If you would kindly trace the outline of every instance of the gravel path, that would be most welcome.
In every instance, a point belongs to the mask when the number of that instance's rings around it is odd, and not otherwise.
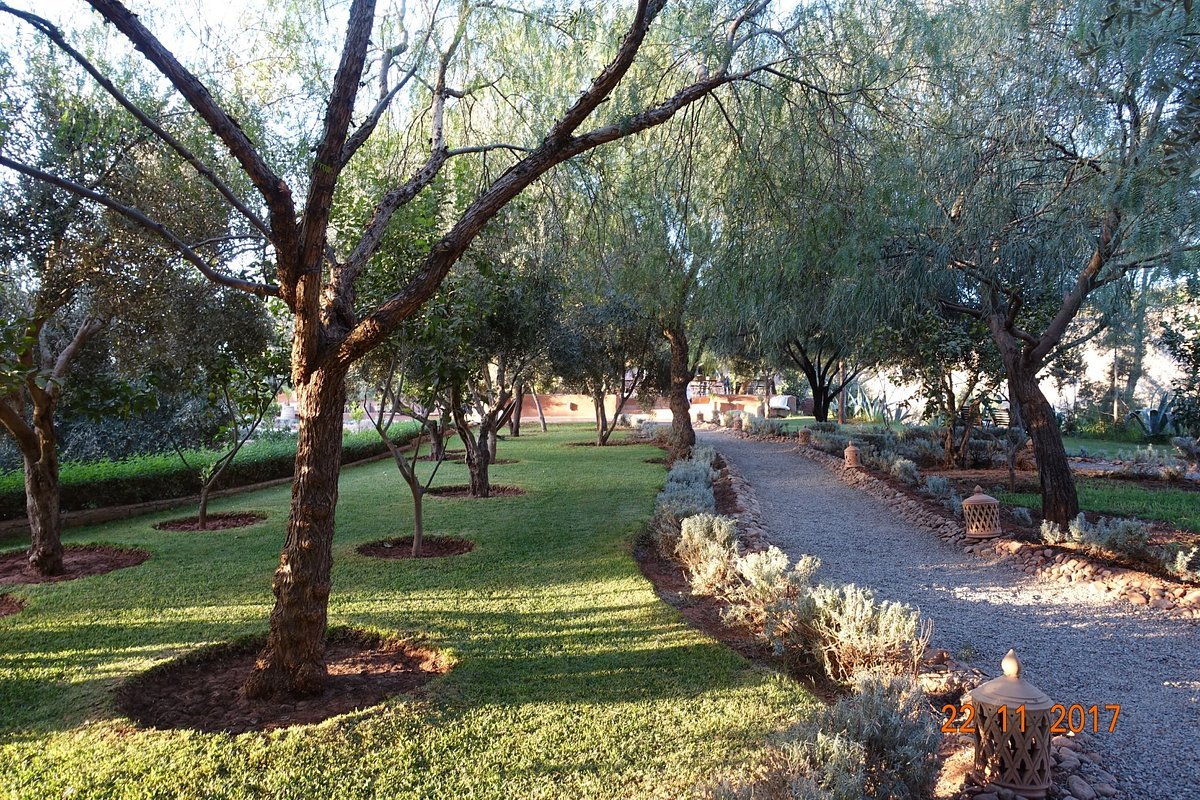
[[[880,597],[912,604],[935,622],[933,644],[960,658],[973,653],[972,664],[995,676],[1004,653],[1012,646],[1022,658],[1025,676],[1058,702],[1122,706],[1115,733],[1103,727],[1093,740],[1118,780],[1122,797],[1167,800],[1200,797],[1200,626],[1134,607],[1099,601],[1071,587],[1027,576],[1005,565],[976,558],[896,518],[886,505],[848,486],[824,468],[790,451],[795,445],[758,442],[705,431],[699,435],[731,461],[755,489],[772,542],[793,557],[809,552],[822,560],[818,580],[855,583],[873,588]]]

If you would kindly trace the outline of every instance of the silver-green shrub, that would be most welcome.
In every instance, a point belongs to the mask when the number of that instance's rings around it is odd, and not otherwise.
[[[679,539],[674,553],[688,573],[692,592],[698,595],[711,595],[718,594],[735,579],[734,562],[736,555],[736,523],[732,518],[707,514],[699,514],[682,519]]]
[[[794,566],[790,564],[787,555],[777,547],[771,546],[765,551],[748,553],[735,559],[734,568],[736,579],[725,592],[730,605],[723,613],[726,623],[745,625],[764,632],[769,620],[773,620],[776,625],[786,622],[786,615],[779,610],[780,606],[807,595],[811,588],[811,580],[820,565],[819,558],[803,555]],[[783,631],[763,635],[778,652],[782,652],[787,638]]]
[[[796,800],[917,800],[928,796],[937,773],[936,752],[942,738],[925,697],[911,680],[864,675],[856,678],[852,693],[787,730],[765,767],[744,785],[730,786],[728,781],[712,794],[721,799],[788,798]]]
[[[923,486],[921,490],[925,493],[937,498],[947,498],[954,492],[948,479],[942,476],[932,475],[926,477]]]
[[[785,432],[785,428],[781,421],[773,419],[761,417],[756,415],[750,415],[744,423],[743,430],[751,435],[762,436],[783,436]]]
[[[1029,527],[1033,527],[1033,519],[1031,513],[1028,508],[1019,506],[1011,509],[1011,513],[1015,521],[1022,526]]]
[[[1189,549],[1178,549],[1170,553],[1165,565],[1169,571],[1178,577],[1187,580],[1200,580],[1200,546],[1194,546]]]
[[[1081,512],[1065,530],[1055,523],[1048,521],[1042,522],[1041,533],[1044,541],[1051,544],[1070,544],[1097,555],[1114,555],[1135,558],[1149,557],[1149,530],[1146,524],[1137,520],[1120,518],[1101,518],[1097,524],[1089,523]]]
[[[900,481],[909,486],[917,486],[920,482],[920,475],[917,467],[914,462],[904,458],[898,458],[891,464],[891,474]]]
[[[692,462],[699,463],[711,466],[715,463],[718,454],[716,449],[710,445],[698,444],[693,446],[690,456],[688,460]]]
[[[893,675],[913,674],[929,640],[931,628],[928,623],[922,622],[919,612],[908,605],[889,601],[877,601],[870,590],[853,584],[838,586],[821,585],[812,590],[808,612],[812,615],[807,624],[811,632],[810,648],[830,677],[843,682],[865,669]]]

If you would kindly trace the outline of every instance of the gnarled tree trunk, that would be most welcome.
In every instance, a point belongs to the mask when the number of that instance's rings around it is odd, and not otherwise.
[[[1032,369],[1028,368],[1019,357],[1011,360],[1005,357],[1012,388],[1017,397],[1023,422],[1032,442],[1038,469],[1043,505],[1042,511],[1044,519],[1066,526],[1079,512],[1078,497],[1071,469],[1053,408],[1042,392]]]
[[[38,453],[23,453],[26,505],[31,534],[31,543],[28,553],[29,565],[40,574],[47,576],[61,575],[64,571],[61,538],[59,465],[52,418],[37,421],[35,429],[38,445]]]
[[[299,427],[291,509],[284,546],[272,585],[276,601],[270,620],[270,634],[243,691],[251,699],[265,699],[280,695],[316,694],[323,689],[327,675],[324,659],[328,596],[330,592],[331,554],[342,450],[342,416],[346,398],[345,371],[326,367],[313,372],[308,382],[297,386]]]
[[[680,328],[663,332],[670,346],[670,381],[669,404],[672,414],[672,455],[676,458],[686,458],[695,444],[696,438],[690,415],[690,402],[687,396],[687,387],[694,378],[694,370],[690,362],[689,346],[685,331]]]

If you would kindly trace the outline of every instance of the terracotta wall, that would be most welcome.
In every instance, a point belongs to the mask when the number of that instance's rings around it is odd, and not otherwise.
[[[548,421],[557,422],[577,421],[582,422],[593,422],[595,418],[593,402],[589,396],[580,394],[541,394],[539,398]],[[762,409],[762,398],[751,395],[711,395],[692,398],[691,415],[696,420],[702,413],[704,420],[712,419],[713,414],[739,410],[751,414],[758,414]],[[635,399],[628,401],[622,412],[634,420],[647,418],[667,422],[671,419],[668,400],[661,396],[650,411],[644,411]],[[522,420],[537,419],[537,408],[531,395],[525,396],[521,411]],[[616,406],[616,397],[610,394],[606,399],[606,405],[610,419]]]

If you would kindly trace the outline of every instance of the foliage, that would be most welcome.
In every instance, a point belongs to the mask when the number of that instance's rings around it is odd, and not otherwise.
[[[1193,437],[1200,437],[1200,314],[1180,311],[1172,322],[1165,324],[1161,343],[1179,367],[1180,374],[1173,387],[1175,398],[1173,415],[1180,430]],[[1192,285],[1184,296],[1193,303],[1200,299],[1200,286]]]
[[[1175,448],[1182,458],[1183,457],[1193,470],[1200,469],[1200,440],[1193,437],[1176,437],[1171,439],[1171,443]]]
[[[933,497],[941,499],[949,497],[953,491],[952,485],[948,479],[943,476],[935,475],[929,475],[924,479],[923,492]]]
[[[845,682],[862,670],[874,670],[886,674],[913,674],[931,635],[931,625],[922,622],[919,613],[909,606],[891,601],[877,601],[870,589],[849,584],[841,586],[818,585],[810,594],[809,607],[800,612],[809,614],[808,619],[800,622],[810,628],[810,648],[831,678]]]
[[[810,718],[788,729],[763,770],[745,786],[721,786],[715,796],[724,800],[750,800],[761,797],[776,797],[796,800],[918,800],[927,797],[937,773],[937,752],[941,737],[923,694],[909,679],[863,675],[856,678],[852,692]]]
[[[1034,523],[1032,516],[1029,509],[1021,506],[1011,508],[1011,515],[1016,523],[1024,527],[1032,527]]]
[[[820,566],[820,560],[813,556],[803,555],[793,566],[784,552],[774,545],[764,551],[747,553],[736,558],[734,568],[737,579],[726,588],[725,595],[730,604],[723,612],[723,617],[728,624],[745,626],[757,631],[764,631],[768,622],[778,617],[777,608],[782,604],[793,601],[809,591],[813,577]]]
[[[1172,394],[1165,391],[1159,394],[1157,403],[1152,402],[1150,406],[1129,414],[1127,418],[1136,422],[1146,436],[1151,438],[1165,437],[1175,421],[1172,415]]]
[[[891,471],[892,475],[899,480],[909,486],[917,486],[920,482],[920,474],[915,463],[905,458],[899,458],[892,464]]]
[[[785,427],[781,420],[761,417],[754,415],[750,415],[744,422],[743,431],[754,436],[774,437],[783,436],[785,433]]]
[[[263,631],[270,563],[284,534],[291,487],[283,486],[215,501],[214,511],[257,510],[268,518],[252,528],[200,536],[153,530],[152,525],[179,515],[178,510],[66,532],[68,545],[100,541],[149,549],[154,557],[136,568],[54,587],[8,588],[28,604],[21,614],[0,619],[5,687],[0,696],[0,793],[8,797],[324,797],[333,793],[344,800],[420,795],[469,798],[546,797],[609,800],[618,786],[638,795],[684,796],[692,783],[760,749],[769,737],[820,702],[793,680],[758,668],[689,624],[658,598],[628,555],[628,540],[645,522],[663,470],[642,461],[656,451],[638,446],[605,449],[562,446],[585,436],[579,429],[554,429],[548,434],[511,440],[506,478],[530,494],[481,504],[434,500],[429,511],[440,526],[475,541],[476,552],[436,563],[370,559],[354,552],[359,545],[389,537],[413,523],[388,461],[348,467],[342,471],[333,581],[345,588],[330,608],[332,622],[389,631],[419,631],[453,659],[453,669],[412,697],[403,695],[323,724],[239,737],[135,727],[112,708],[111,688],[149,668],[206,645]],[[465,467],[447,464],[439,484],[464,484]],[[45,676],[51,656],[57,679]]]
[[[210,451],[193,451],[188,458],[194,466],[186,466],[173,454],[152,454],[119,461],[101,461],[86,463],[64,463],[61,473],[62,503],[64,510],[73,511],[191,496],[201,489],[201,471],[194,465],[206,463],[218,455]],[[290,437],[268,437],[243,447],[222,475],[216,489],[246,485],[291,476],[294,468],[296,438]],[[16,518],[25,515],[23,479],[19,471],[0,474],[0,519]],[[342,457],[347,463],[387,452],[373,430],[345,436]],[[408,441],[417,433],[414,425],[403,425],[393,429],[393,438],[400,442]]]
[[[1070,544],[1088,552],[1103,556],[1113,556],[1137,559],[1143,559],[1149,556],[1149,530],[1146,524],[1138,520],[1117,518],[1102,518],[1096,523],[1089,523],[1082,512],[1064,529],[1050,521],[1044,521],[1041,530],[1042,539],[1049,544]]]
[[[1129,484],[1104,478],[1091,478],[1080,481],[1080,505],[1085,511],[1108,515],[1129,516],[1161,521],[1181,530],[1200,532],[1200,511],[1196,503],[1196,493],[1187,489],[1159,488]],[[1036,508],[1040,505],[1040,497],[1033,493],[1002,493],[998,496],[1004,503]]]
[[[707,514],[699,514],[682,519],[679,541],[675,549],[675,556],[689,574],[691,590],[695,595],[712,595],[717,593],[731,581],[734,570],[733,561],[736,556],[736,524],[732,518]]]

